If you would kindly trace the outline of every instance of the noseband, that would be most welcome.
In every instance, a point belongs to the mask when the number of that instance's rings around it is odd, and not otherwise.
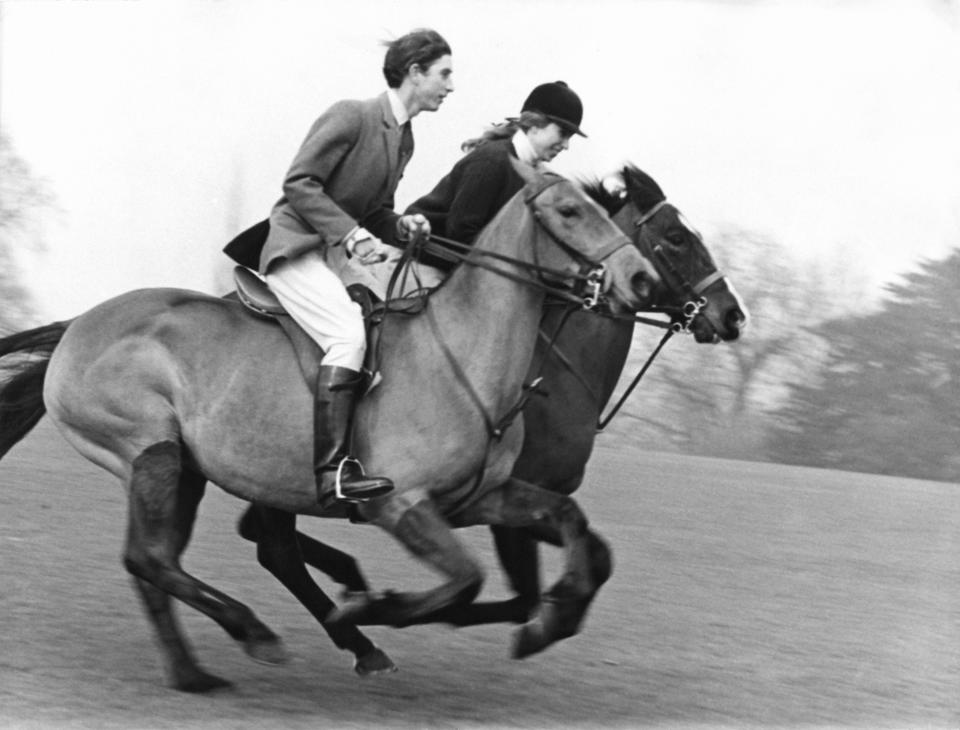
[[[723,279],[725,275],[717,269],[693,284],[680,273],[664,250],[662,244],[658,243],[650,249],[650,255],[659,268],[668,287],[684,292],[689,299],[678,308],[664,308],[660,311],[669,312],[673,321],[672,326],[676,331],[689,332],[689,328],[693,321],[707,305],[708,299],[701,294],[712,284]],[[669,202],[664,198],[640,216],[634,223],[637,247],[643,250],[642,228]]]
[[[545,224],[540,213],[534,209],[533,214],[534,218],[554,241],[575,260],[582,265],[577,275],[578,295],[583,310],[594,310],[603,300],[602,287],[606,272],[603,262],[617,251],[631,243],[628,239],[618,237],[607,243],[591,256],[586,255],[560,237]],[[559,176],[554,176],[538,188],[534,189],[524,200],[529,207],[541,193],[565,179]]]

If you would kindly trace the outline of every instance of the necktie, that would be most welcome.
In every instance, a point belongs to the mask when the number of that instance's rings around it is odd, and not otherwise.
[[[401,159],[404,163],[409,160],[413,153],[414,147],[414,143],[411,125],[409,121],[401,125],[401,130],[400,153]]]

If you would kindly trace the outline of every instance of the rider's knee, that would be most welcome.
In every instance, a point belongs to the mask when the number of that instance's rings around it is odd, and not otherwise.
[[[324,365],[335,365],[357,371],[362,369],[366,348],[366,339],[362,324],[356,332],[351,328],[346,329],[334,338],[330,338],[325,344],[326,351],[323,360]]]

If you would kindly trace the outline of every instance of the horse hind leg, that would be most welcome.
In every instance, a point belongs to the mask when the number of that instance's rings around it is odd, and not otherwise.
[[[198,663],[184,635],[167,593],[141,578],[132,575],[133,585],[138,592],[164,654],[167,675],[173,688],[183,691],[200,693],[231,686],[230,682],[203,670]]]
[[[167,675],[173,688],[190,692],[205,692],[227,686],[231,683],[202,669],[197,662],[179,623],[169,594],[143,578],[139,577],[131,567],[131,557],[134,551],[130,546],[131,538],[128,534],[128,543],[125,559],[134,587],[138,592],[164,654]],[[175,552],[182,552],[188,542],[192,528],[192,520],[189,515],[192,501],[194,512],[205,490],[205,485],[201,480],[195,490],[181,489],[182,499],[178,506],[183,519],[179,521],[180,531],[170,537],[175,541],[173,548]],[[137,479],[143,478],[143,474],[134,474]]]
[[[327,619],[336,606],[313,579],[307,570],[302,543],[308,543],[314,551],[313,558],[328,555],[325,545],[296,531],[296,515],[261,505],[252,505],[240,520],[241,535],[256,542],[258,559],[261,565],[279,580],[322,625],[338,648],[351,651],[355,658],[354,670],[361,676],[397,671],[396,665],[353,624],[345,622],[330,623]],[[353,579],[359,576],[359,570],[353,558],[332,548],[327,549],[333,553],[353,561],[355,573],[348,576]],[[366,582],[361,579],[361,590],[366,590]],[[326,572],[327,566],[321,561],[320,568]]]
[[[322,542],[300,531],[296,531],[296,541],[304,563],[321,571],[332,580],[341,585],[349,592],[364,592],[370,589],[369,585],[361,570],[358,562],[354,557],[332,546]],[[259,544],[264,535],[263,516],[257,514],[262,508],[251,504],[239,519],[237,527],[238,534],[246,540]]]
[[[199,474],[182,469],[180,444],[173,441],[161,441],[147,448],[133,461],[129,487],[129,516],[124,558],[125,567],[133,576],[165,656],[168,675],[172,686],[183,691],[202,692],[229,685],[226,681],[200,668],[176,619],[169,597],[175,597],[208,615],[223,627],[231,637],[242,642],[247,653],[257,660],[269,663],[279,663],[287,657],[278,637],[255,617],[249,608],[191,576],[180,567],[179,560],[190,538],[199,503],[205,488],[205,479]]]

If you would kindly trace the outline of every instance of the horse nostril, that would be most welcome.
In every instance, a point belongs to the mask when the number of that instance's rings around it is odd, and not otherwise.
[[[652,284],[647,273],[643,271],[639,271],[631,277],[631,287],[635,294],[643,300],[647,300],[651,297]]]
[[[741,310],[735,308],[728,311],[724,319],[725,326],[732,331],[738,332],[746,326],[746,318],[744,314]]]

